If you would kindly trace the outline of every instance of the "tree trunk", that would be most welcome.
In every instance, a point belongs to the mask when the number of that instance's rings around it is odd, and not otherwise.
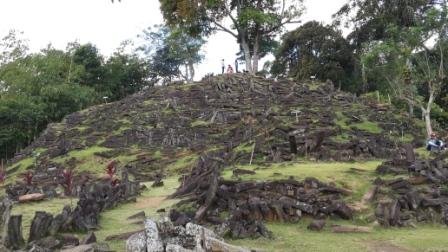
[[[195,74],[194,65],[192,61],[189,61],[188,64],[189,68],[190,80],[188,81],[193,82]]]
[[[430,116],[430,111],[424,110],[423,114],[425,121],[426,129],[428,136],[429,137],[433,131],[432,132],[432,128]]]
[[[423,121],[424,119],[426,128],[427,135],[428,139],[433,132],[432,129],[430,114],[430,109],[426,109],[422,106],[421,105],[422,115],[422,119]]]
[[[188,64],[185,64],[185,73],[184,78],[186,82],[189,82],[189,73]]]
[[[367,92],[367,88],[368,84],[367,79],[365,68],[365,64],[362,64],[362,83],[363,83],[362,87],[362,91],[360,92],[365,93]]]
[[[434,90],[432,89],[433,85],[430,84],[429,87],[430,88],[429,93],[429,97],[428,101],[426,105],[426,109],[422,107],[422,116],[424,117],[428,138],[433,132],[431,122],[430,114],[431,112],[431,108],[434,101]]]
[[[253,73],[253,70],[251,64],[251,55],[249,45],[247,41],[247,38],[245,37],[245,33],[242,33],[241,36],[241,46],[243,50],[245,59],[246,67],[246,71],[250,72],[248,73]]]
[[[414,114],[414,105],[412,101],[408,101],[409,117],[412,118]]]
[[[253,56],[253,63],[252,65],[253,69],[253,73],[257,73],[258,72],[259,54],[259,41],[260,37],[258,31],[255,37],[253,53],[252,58]]]

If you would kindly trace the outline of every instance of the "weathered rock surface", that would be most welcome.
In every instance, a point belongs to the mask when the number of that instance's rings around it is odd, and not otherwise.
[[[103,183],[101,182],[89,184],[84,184],[83,189],[80,193],[80,197],[75,208],[72,210],[69,206],[65,206],[60,214],[53,215],[43,211],[37,211],[32,221],[29,234],[28,247],[33,247],[34,251],[59,249],[63,246],[77,246],[81,243],[78,238],[72,235],[64,234],[59,233],[64,232],[80,231],[83,232],[98,228],[98,224],[99,214],[104,210],[115,206],[120,203],[133,199],[138,195],[140,186],[138,182],[129,182],[114,186],[107,182]],[[0,225],[2,232],[2,242],[7,248],[18,249],[25,245],[22,234],[21,216],[10,216],[12,201],[7,198],[0,202],[0,212],[1,218]],[[93,246],[87,246],[96,242],[96,238],[94,234],[90,232],[82,241],[82,245],[75,249],[82,251]],[[97,248],[93,251],[102,251]]]
[[[448,225],[448,192],[445,185],[448,181],[448,164],[445,153],[433,159],[421,160],[415,160],[401,159],[388,161],[376,170],[382,173],[403,174],[410,175],[388,180],[377,179],[375,183],[378,188],[375,204],[376,206],[375,215],[379,223],[383,226],[415,226],[418,222],[435,223],[442,223]],[[391,167],[387,170],[383,169],[384,166]],[[412,157],[412,155],[407,156]]]
[[[196,224],[191,223],[187,223],[186,226],[176,226],[170,221],[166,219],[156,222],[150,219],[145,219],[145,231],[134,234],[126,241],[126,252],[139,252],[154,251],[161,252],[184,252],[193,251],[197,252],[214,251],[243,252],[249,252],[250,250],[225,243],[222,238],[211,230]]]
[[[187,195],[189,199],[185,199],[177,205],[191,204],[198,209],[193,213],[171,210],[170,217],[174,223],[182,225],[191,221],[204,221],[221,226],[220,229],[223,234],[227,234],[235,238],[254,238],[262,236],[267,237],[271,236],[270,232],[266,229],[261,221],[297,222],[305,215],[317,217],[326,216],[332,216],[344,219],[352,219],[353,210],[344,202],[342,196],[348,193],[346,190],[323,183],[314,178],[306,178],[303,182],[292,179],[264,182],[255,182],[251,181],[243,182],[223,180],[219,176],[219,172],[226,161],[226,157],[217,155],[202,156],[190,174],[182,179],[183,183],[171,197],[178,197]],[[221,218],[220,212],[230,215],[225,219]]]
[[[312,88],[305,84],[287,80],[273,80],[242,74],[236,74],[229,76],[207,77],[199,83],[151,88],[117,102],[106,104],[68,115],[62,123],[49,125],[48,129],[35,141],[13,159],[12,163],[31,156],[36,149],[41,152],[33,167],[34,176],[33,181],[40,185],[47,184],[44,194],[52,195],[52,187],[57,186],[62,170],[68,165],[55,163],[51,159],[65,157],[71,151],[85,150],[98,145],[108,149],[94,154],[100,158],[112,159],[121,155],[128,155],[135,148],[140,149],[143,155],[138,155],[126,165],[135,178],[143,180],[158,179],[162,168],[178,154],[185,153],[197,155],[209,146],[216,148],[230,148],[237,151],[238,162],[247,163],[255,157],[264,160],[278,162],[289,160],[295,155],[324,160],[351,160],[361,158],[389,158],[396,148],[397,138],[403,134],[410,134],[418,138],[421,132],[418,126],[404,117],[398,117],[392,107],[385,108],[347,93],[335,91],[331,84],[325,84]],[[74,181],[76,185],[82,180],[81,174],[76,174]],[[17,173],[18,167],[12,166],[7,174]],[[157,150],[163,156],[170,159],[153,157]],[[10,192],[21,195],[29,192]],[[74,166],[79,165],[81,160],[76,160]],[[370,127],[363,127],[366,123]]]
[[[41,193],[34,193],[32,194],[28,194],[19,196],[18,199],[19,202],[22,203],[30,202],[35,201],[40,201],[44,199],[45,199],[46,195]]]

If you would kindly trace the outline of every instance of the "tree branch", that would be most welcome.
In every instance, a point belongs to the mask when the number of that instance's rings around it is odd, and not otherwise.
[[[218,28],[219,26],[219,30],[226,32],[233,36],[233,37],[238,38],[237,34],[236,34],[229,29],[225,27],[217,22],[213,20],[213,24],[217,26]]]

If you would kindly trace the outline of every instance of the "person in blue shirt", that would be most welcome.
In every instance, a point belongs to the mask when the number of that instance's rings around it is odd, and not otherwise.
[[[431,133],[430,138],[427,142],[427,146],[426,148],[428,151],[435,152],[433,151],[437,152],[445,149],[446,147],[442,140],[440,140],[438,139],[436,134],[435,133]]]

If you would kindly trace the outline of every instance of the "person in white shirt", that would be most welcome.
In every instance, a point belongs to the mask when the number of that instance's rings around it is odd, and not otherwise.
[[[223,58],[221,61],[222,70],[222,74],[224,74],[225,68],[225,61]]]

